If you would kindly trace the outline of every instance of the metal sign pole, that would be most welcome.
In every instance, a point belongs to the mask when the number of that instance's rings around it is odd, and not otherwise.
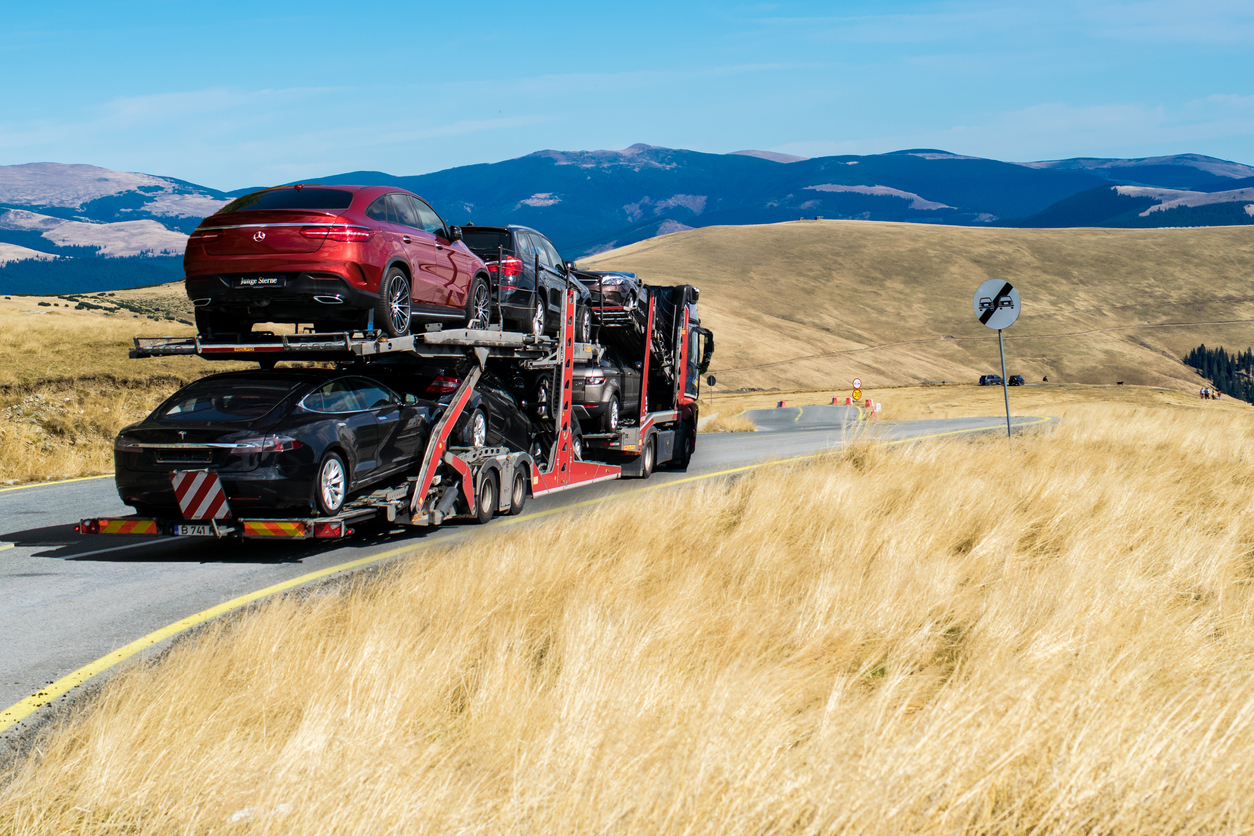
[[[1006,375],[1006,370],[1003,334],[1002,330],[998,328],[1000,355],[1001,353],[1002,379],[1006,413],[1006,421],[1007,431],[1011,452],[1013,452],[1013,439],[1011,431],[1011,422],[1008,398],[1008,379]]]

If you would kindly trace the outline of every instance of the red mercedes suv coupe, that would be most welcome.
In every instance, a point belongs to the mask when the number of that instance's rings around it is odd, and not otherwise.
[[[484,263],[463,244],[459,227],[447,225],[424,199],[393,187],[297,185],[265,189],[236,199],[202,222],[189,238],[184,259],[186,290],[195,308],[197,328],[202,338],[220,341],[245,338],[257,322],[311,324],[315,331],[379,330],[393,337],[407,335],[415,323],[465,324],[473,328],[487,327],[490,317],[490,281]]]

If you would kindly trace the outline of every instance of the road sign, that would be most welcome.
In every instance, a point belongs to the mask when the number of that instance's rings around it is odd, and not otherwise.
[[[853,378],[852,384],[854,389],[861,389],[862,384],[860,378]]]
[[[856,401],[861,399],[862,395],[861,389],[855,388],[852,393],[852,398]]]
[[[1016,289],[1008,282],[1002,279],[991,279],[979,285],[974,298],[974,311],[980,322],[991,329],[1000,330],[1007,328],[1017,320],[1020,310],[1020,298]]]

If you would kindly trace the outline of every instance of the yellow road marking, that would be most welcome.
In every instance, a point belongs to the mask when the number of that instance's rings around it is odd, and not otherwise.
[[[0,543],[0,551],[16,547],[14,543]]]
[[[803,408],[802,407],[798,407],[798,413],[795,419],[794,418],[794,423],[800,422],[799,421],[799,420],[803,412]]]
[[[97,479],[112,478],[112,474],[106,475],[83,477],[47,482],[41,482],[25,485],[13,486],[4,488],[0,488],[0,492],[4,492],[25,489],[70,483]]]
[[[0,712],[0,734],[39,709],[83,683],[150,647],[183,631],[265,597],[294,588],[324,577],[437,545],[448,545],[457,538],[467,536],[477,529],[470,528],[463,534],[415,545],[408,545],[309,573],[236,598],[183,619],[149,634],[65,676],[31,696]],[[783,459],[769,460],[710,473],[672,480],[651,486],[645,486],[502,521],[498,527],[520,523],[620,498],[771,466],[815,459],[836,454],[840,450],[831,450]],[[996,428],[981,427],[926,434],[898,440],[880,442],[887,446],[954,435],[989,431]],[[1047,422],[1051,418],[1040,418],[1031,422],[1016,425],[1022,427]]]

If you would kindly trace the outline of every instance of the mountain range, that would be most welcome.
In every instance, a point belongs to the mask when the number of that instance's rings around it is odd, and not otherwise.
[[[620,151],[542,151],[497,163],[466,166],[421,175],[401,176],[375,171],[354,171],[301,181],[306,183],[395,185],[425,196],[451,223],[519,223],[544,231],[567,257],[579,257],[694,227],[769,223],[817,217],[973,226],[1038,227],[1167,227],[1254,224],[1254,167],[1194,154],[1135,159],[1086,158],[1020,163],[965,156],[935,149],[915,149],[877,155],[804,158],[759,151],[713,154],[637,144]],[[167,177],[113,171],[86,165],[38,163],[0,167],[0,293],[83,292],[165,282],[181,277],[181,254],[187,235],[201,219],[247,189],[225,192]]]

